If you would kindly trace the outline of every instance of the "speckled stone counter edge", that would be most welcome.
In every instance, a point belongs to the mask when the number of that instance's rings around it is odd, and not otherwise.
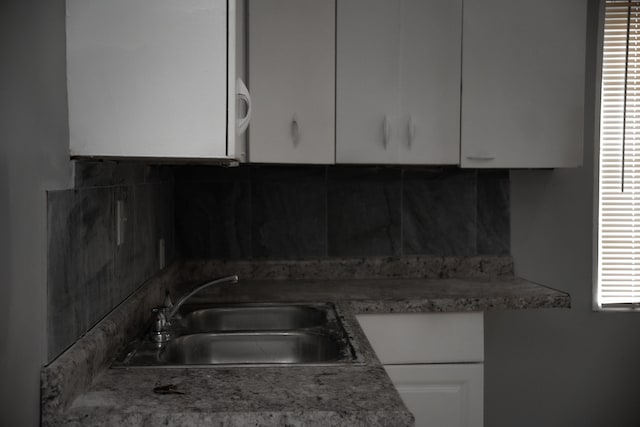
[[[351,308],[358,313],[428,313],[461,312],[520,309],[553,308],[571,308],[571,297],[566,294],[550,296],[512,297],[455,298],[421,299],[404,299],[400,301],[359,300],[349,302]]]
[[[442,257],[434,256],[411,256],[407,257],[332,258],[297,260],[242,260],[238,261],[210,260],[183,262],[181,266],[182,278],[186,280],[203,280],[222,275],[237,274],[242,278],[257,280],[291,280],[314,279],[328,280],[386,278],[431,278],[435,279],[507,276],[513,276],[513,259],[509,256]]]
[[[162,414],[146,413],[116,413],[98,408],[89,421],[84,417],[72,417],[54,420],[47,426],[85,427],[89,425],[96,427],[125,426],[182,426],[199,427],[212,426],[237,427],[272,425],[277,426],[304,427],[369,427],[373,426],[400,427],[413,426],[414,419],[409,412],[400,410],[396,411],[382,410],[376,412],[369,412],[364,415],[355,411],[351,413],[324,411],[280,411],[252,413],[243,412]]]

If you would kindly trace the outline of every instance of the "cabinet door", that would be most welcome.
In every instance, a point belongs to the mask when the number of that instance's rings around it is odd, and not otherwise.
[[[400,163],[407,164],[423,163],[428,164],[458,164],[460,144],[460,103],[462,20],[462,0],[404,0],[402,4],[401,27],[401,103],[403,113],[397,125],[400,131]]]
[[[249,161],[256,162],[297,163],[334,163],[335,157],[334,135],[335,131],[334,113],[335,103],[335,0],[250,0],[248,12],[250,86],[253,108],[249,137]]]
[[[416,427],[481,427],[483,423],[483,364],[443,364],[439,365],[388,365],[384,367],[397,389],[404,403],[414,416]]]
[[[227,0],[67,0],[67,57],[70,145],[71,155],[130,157],[171,157],[194,158],[227,156]]]
[[[457,164],[459,160],[459,121],[462,0],[346,0],[338,2],[337,25],[337,47],[336,157],[337,163],[438,164]]]
[[[404,125],[400,126],[400,54],[401,0],[340,0],[337,5],[336,120],[336,163],[384,163],[391,164],[399,162],[399,140],[406,134]]]
[[[587,0],[539,0],[465,0],[463,28],[464,40],[463,47],[461,153],[461,166],[477,168],[488,167],[574,167],[582,164],[586,27]]]

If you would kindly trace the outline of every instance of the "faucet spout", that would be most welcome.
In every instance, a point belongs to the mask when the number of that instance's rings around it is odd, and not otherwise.
[[[168,316],[168,320],[171,320],[185,302],[194,295],[202,290],[211,286],[220,284],[229,283],[236,283],[240,280],[237,275],[231,275],[206,282],[182,297],[173,306]]]

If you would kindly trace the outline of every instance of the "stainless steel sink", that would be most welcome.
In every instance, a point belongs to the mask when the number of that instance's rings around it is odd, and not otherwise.
[[[163,367],[248,365],[285,366],[308,364],[352,364],[360,362],[334,306],[328,303],[314,304],[249,304],[227,305],[201,304],[181,307],[179,319],[172,320],[171,339],[167,342],[153,342],[146,333],[129,344],[116,360],[113,367]]]
[[[159,356],[163,361],[171,364],[192,365],[227,364],[303,364],[328,362],[338,360],[341,356],[338,341],[329,335],[303,331],[289,331],[291,332],[241,333],[218,334],[214,333],[186,335],[170,341]]]
[[[181,325],[185,332],[192,333],[220,331],[265,331],[290,330],[317,327],[327,322],[327,311],[316,306],[302,305],[239,305],[200,309],[188,312],[182,316]]]

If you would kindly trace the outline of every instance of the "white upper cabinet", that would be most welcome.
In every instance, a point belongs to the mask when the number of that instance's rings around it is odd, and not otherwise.
[[[463,42],[461,154],[461,166],[474,168],[495,167],[530,168],[543,167],[574,167],[582,164],[584,105],[586,26],[587,0],[464,0]]]
[[[240,158],[242,149],[235,137],[246,127],[246,122],[236,118],[236,91],[242,92],[240,98],[248,97],[238,80],[242,70],[236,68],[236,32],[242,35],[242,19],[237,15],[235,1],[218,0],[67,0],[67,67],[71,154],[75,156],[191,158],[196,159],[221,158]]]
[[[336,112],[336,163],[395,163],[399,160],[398,152],[399,134],[397,124],[400,119],[400,82],[399,77],[400,3],[395,0],[340,0],[337,5]]]
[[[67,57],[70,148],[72,156],[129,158],[234,159],[268,163],[458,164],[470,168],[540,168],[581,166],[583,154],[586,18],[587,0],[464,0],[464,14],[462,0],[248,0],[248,18],[242,0],[67,0]],[[246,56],[252,97],[242,82]],[[249,147],[244,143],[244,131],[252,114]]]
[[[335,160],[335,0],[250,0],[248,6],[248,41],[250,79],[249,84],[253,102],[253,109],[249,138],[249,161],[254,162],[332,164]]]
[[[336,162],[343,163],[430,164],[457,164],[459,160],[459,138],[462,0],[338,0],[337,7],[336,121]]]
[[[457,164],[459,160],[460,122],[460,95],[462,26],[462,0],[404,0],[402,18],[400,71],[402,115],[399,123],[400,137],[400,164]]]

